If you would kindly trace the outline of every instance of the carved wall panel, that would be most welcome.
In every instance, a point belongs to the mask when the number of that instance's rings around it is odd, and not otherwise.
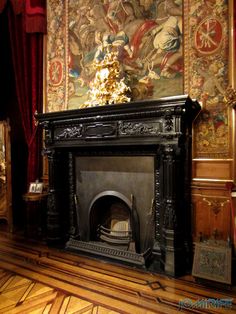
[[[220,191],[217,189],[214,190],[210,189],[194,189],[193,202],[193,232],[194,240],[198,241],[201,236],[206,239],[214,236],[218,239],[228,240],[229,237],[232,240],[233,233],[230,227],[231,223],[231,210],[229,197],[228,193],[222,190]]]

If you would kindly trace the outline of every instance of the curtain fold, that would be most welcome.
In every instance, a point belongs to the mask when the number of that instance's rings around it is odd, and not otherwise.
[[[26,18],[26,32],[28,33],[32,33],[37,32],[46,33],[46,0],[26,0],[26,6],[25,10]]]
[[[8,0],[1,0],[0,3],[0,13],[2,13],[6,5],[7,1]]]
[[[25,4],[25,0],[9,0],[13,9],[15,14],[19,14],[24,12]]]
[[[43,33],[37,32],[28,34],[26,31],[26,14],[16,14],[14,7],[9,6],[8,11],[9,30],[11,46],[13,67],[14,68],[16,91],[19,108],[25,137],[28,148],[28,158],[27,181],[28,184],[40,178],[41,174],[41,155],[40,153],[42,144],[41,139],[41,134],[37,129],[34,117],[35,112],[42,112],[43,106]]]

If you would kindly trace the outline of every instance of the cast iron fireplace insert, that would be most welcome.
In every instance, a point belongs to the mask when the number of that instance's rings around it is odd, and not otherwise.
[[[191,265],[191,195],[190,191],[191,173],[191,144],[192,124],[200,110],[200,104],[185,95],[181,95],[155,100],[149,100],[82,109],[39,114],[36,117],[45,131],[45,151],[49,164],[49,192],[47,208],[47,240],[49,245],[62,247],[78,254],[87,254],[97,258],[126,264],[176,276],[184,274]]]

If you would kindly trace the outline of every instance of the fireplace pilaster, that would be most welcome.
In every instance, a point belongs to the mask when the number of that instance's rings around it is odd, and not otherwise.
[[[48,158],[48,170],[50,174],[49,179],[49,188],[47,202],[47,234],[48,242],[54,243],[60,243],[63,239],[63,233],[61,224],[60,205],[60,189],[58,185],[59,181],[58,179],[59,175],[60,163],[60,155],[53,149],[48,149],[44,151]]]

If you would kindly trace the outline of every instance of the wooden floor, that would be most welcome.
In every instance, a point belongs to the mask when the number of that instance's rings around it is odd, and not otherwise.
[[[4,232],[0,232],[0,313],[38,313],[62,313],[105,314],[126,313],[130,314],[173,313],[196,313],[236,313],[236,289],[221,291],[204,287],[194,282],[191,276],[178,279],[169,278],[161,275],[148,273],[95,260],[50,248],[44,245],[15,236]],[[196,301],[209,299],[233,299],[231,309],[212,308],[208,306],[201,307]],[[181,303],[191,307],[186,309],[180,308]]]

